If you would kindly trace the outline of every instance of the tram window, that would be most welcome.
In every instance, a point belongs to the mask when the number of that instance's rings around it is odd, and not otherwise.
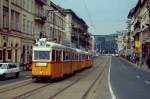
[[[63,60],[65,60],[65,51],[63,51]]]
[[[75,61],[76,59],[76,52],[75,54]]]
[[[74,54],[72,53],[70,53],[70,60],[74,60]]]
[[[75,60],[75,55],[76,54],[72,53],[73,59],[71,60]]]
[[[59,51],[58,55],[58,59],[60,62],[61,58],[61,51]]]
[[[79,60],[81,60],[81,53],[79,56]]]
[[[68,53],[66,52],[65,56],[65,60],[68,60]]]
[[[69,60],[69,54],[70,53],[66,52],[66,60]]]
[[[73,52],[72,54],[71,57],[72,55],[72,60],[76,59],[74,58],[75,56]]]
[[[56,61],[60,61],[61,57],[61,51],[56,51]]]
[[[56,52],[55,50],[52,50],[52,61],[55,61],[56,57],[56,54],[55,56]]]

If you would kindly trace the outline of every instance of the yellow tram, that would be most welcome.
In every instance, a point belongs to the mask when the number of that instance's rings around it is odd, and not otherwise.
[[[56,78],[60,78],[64,76],[65,75],[69,75],[76,72],[77,71],[79,71],[83,69],[91,67],[93,63],[92,58],[92,54],[91,54],[88,52],[83,51],[78,49],[76,49],[59,44],[53,43],[54,42],[49,42],[45,39],[47,38],[41,38],[33,47],[32,64],[32,77],[33,79],[44,78],[49,78],[53,79]]]

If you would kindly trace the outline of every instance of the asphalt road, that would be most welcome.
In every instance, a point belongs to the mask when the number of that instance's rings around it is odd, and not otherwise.
[[[21,81],[26,80],[31,78],[31,71],[21,71],[20,74],[19,78],[16,78],[16,79],[12,77],[13,78],[7,78],[4,80],[0,80],[0,86],[1,86],[13,83]]]
[[[150,73],[137,68],[138,67],[135,67],[131,64],[121,59],[114,57],[113,56],[112,60],[110,72],[110,80],[112,88],[113,91],[116,97],[116,99],[150,99]]]

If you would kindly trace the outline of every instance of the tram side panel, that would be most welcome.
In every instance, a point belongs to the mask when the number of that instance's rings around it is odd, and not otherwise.
[[[72,68],[71,61],[64,61],[63,64],[63,73],[64,75],[68,75],[72,73]]]
[[[51,77],[52,79],[57,78],[58,78],[61,77],[59,78],[63,77],[64,73],[63,75],[63,63],[61,62],[51,62]]]

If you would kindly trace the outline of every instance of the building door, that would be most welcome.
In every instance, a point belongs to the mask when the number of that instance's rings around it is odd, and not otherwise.
[[[15,49],[15,60],[16,64],[18,62],[17,59],[17,54],[18,56],[17,51],[17,49]]]
[[[3,62],[6,62],[6,49],[3,49]]]

